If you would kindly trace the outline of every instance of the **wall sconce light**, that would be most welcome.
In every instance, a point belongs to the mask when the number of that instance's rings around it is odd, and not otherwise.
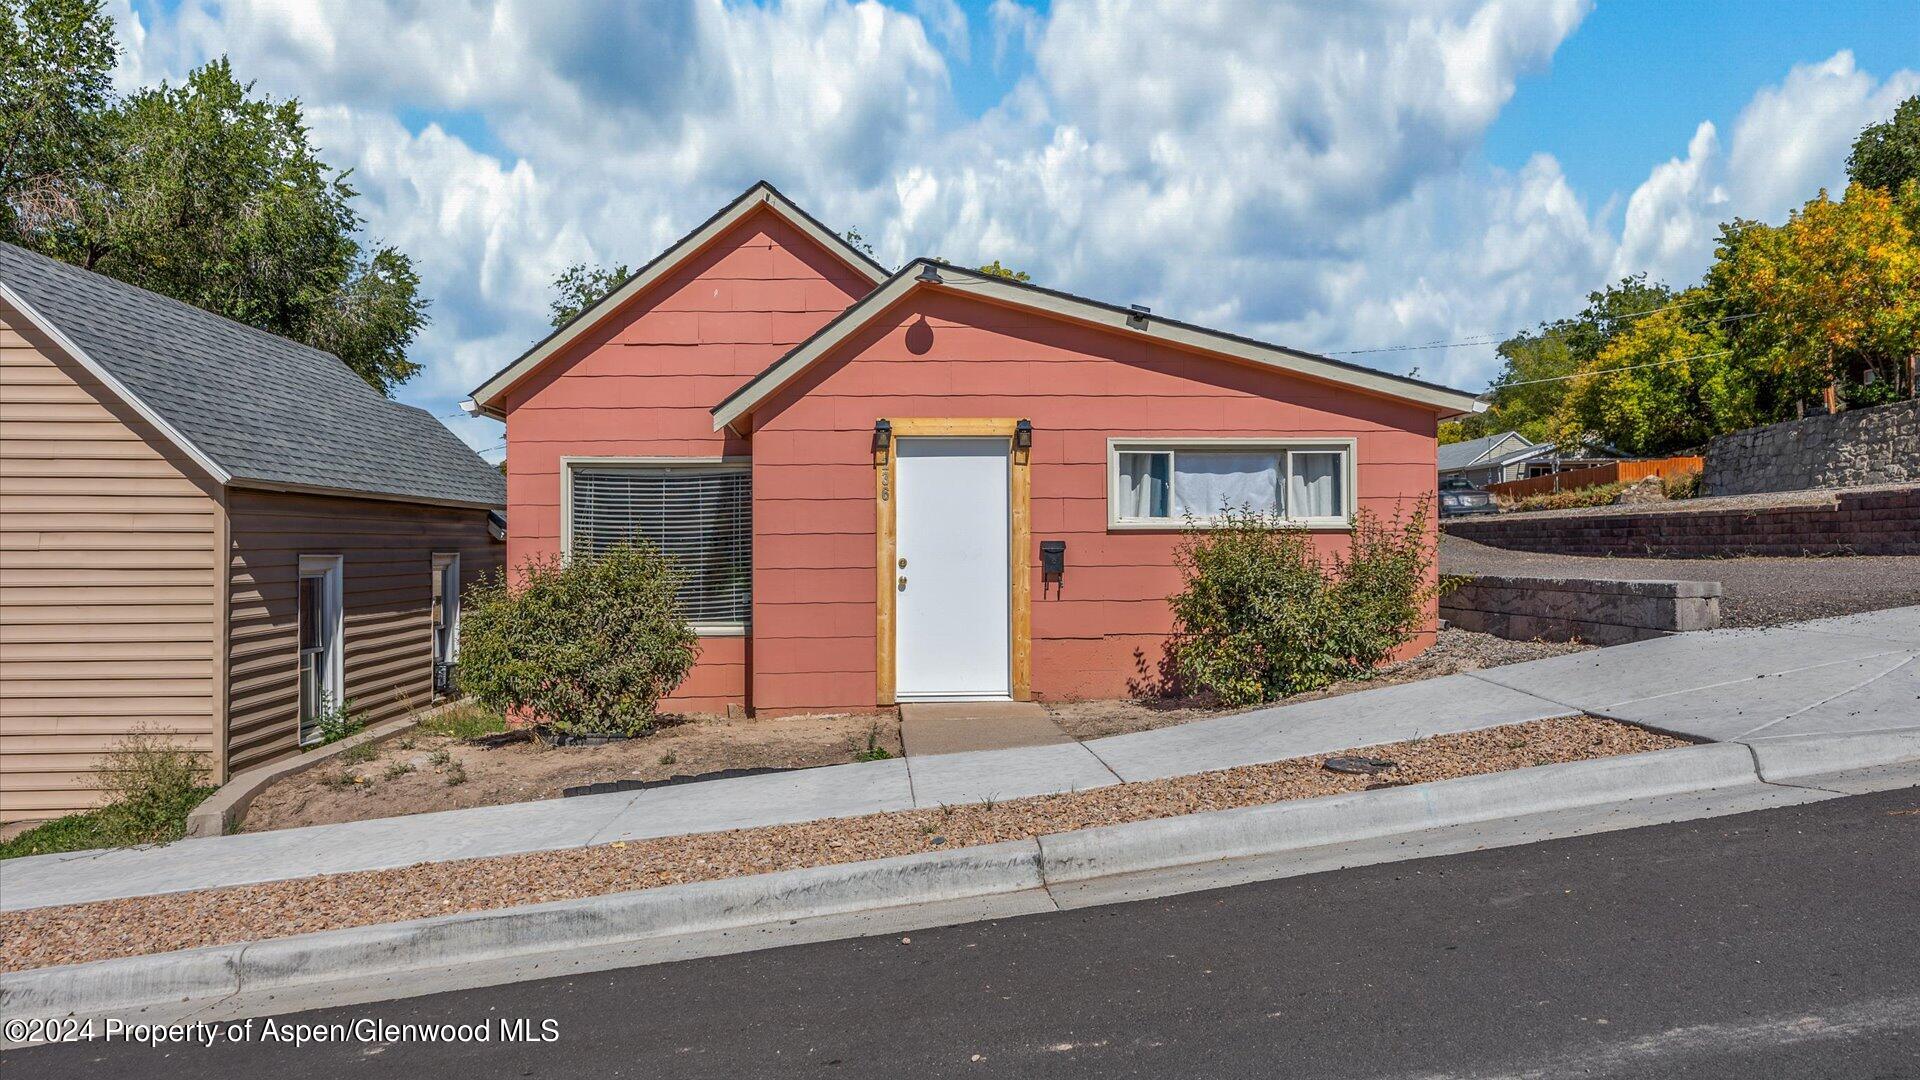
[[[1014,437],[1014,445],[1017,450],[1030,450],[1032,446],[1033,428],[1030,420],[1022,419],[1017,422]]]
[[[923,264],[922,268],[916,278],[918,282],[934,284],[942,284],[943,280],[937,268],[931,264]]]
[[[1131,329],[1144,330],[1147,326],[1147,319],[1150,314],[1150,308],[1144,305],[1134,304],[1130,306],[1130,313],[1127,319],[1127,324]]]
[[[875,421],[872,443],[872,451],[876,453],[884,452],[889,448],[892,432],[891,425],[888,419],[882,418]]]

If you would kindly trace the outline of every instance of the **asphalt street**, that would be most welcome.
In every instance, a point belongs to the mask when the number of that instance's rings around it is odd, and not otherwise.
[[[280,1023],[494,1023],[492,1042],[458,1045],[385,1042],[155,1049],[95,1043],[33,1048],[0,1057],[6,1077],[383,1077],[430,1078],[533,1077],[1499,1077],[1920,1078],[1920,788],[1785,809],[1342,871],[1157,900],[853,941],[832,942],[281,1017]],[[557,1021],[557,1041],[501,1042],[498,1020]]]

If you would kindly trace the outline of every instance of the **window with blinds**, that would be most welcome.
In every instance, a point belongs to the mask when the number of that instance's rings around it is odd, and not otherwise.
[[[571,473],[570,534],[574,557],[590,557],[621,544],[644,540],[674,559],[688,578],[679,596],[685,618],[697,625],[746,625],[751,611],[751,476],[747,466],[575,466]]]

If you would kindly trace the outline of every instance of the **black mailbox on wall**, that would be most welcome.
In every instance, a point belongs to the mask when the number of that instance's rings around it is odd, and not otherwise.
[[[1063,575],[1066,545],[1065,541],[1049,540],[1040,543],[1041,566],[1043,573],[1043,581],[1060,581]]]

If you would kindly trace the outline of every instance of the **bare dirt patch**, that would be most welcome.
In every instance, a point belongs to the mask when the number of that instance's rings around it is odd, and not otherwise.
[[[289,881],[0,913],[1,970],[12,971],[597,895],[735,876],[844,863],[1027,838],[1058,832],[1361,790],[1676,747],[1686,742],[1606,719],[1572,716],[1367,748],[1368,755],[1391,759],[1398,767],[1378,776],[1337,774],[1321,767],[1325,755],[1161,780],[981,805],[936,808],[581,848],[323,876]]]
[[[1342,681],[1326,688],[1253,707],[1226,707],[1193,698],[1154,698],[1047,703],[1050,717],[1071,736],[1083,740],[1154,729],[1210,718],[1347,694],[1392,685],[1581,651],[1592,647],[1584,644],[1537,641],[1512,641],[1481,633],[1449,628],[1440,631],[1435,645],[1413,658],[1383,667],[1370,679]]]
[[[897,717],[847,714],[751,720],[709,716],[678,717],[644,738],[594,746],[548,747],[528,740],[492,747],[420,731],[378,744],[370,758],[320,766],[282,781],[261,792],[247,811],[241,831],[253,832],[560,797],[567,788],[608,781],[651,780],[744,768],[791,768],[847,763],[867,747],[869,736],[892,756],[901,754]]]

